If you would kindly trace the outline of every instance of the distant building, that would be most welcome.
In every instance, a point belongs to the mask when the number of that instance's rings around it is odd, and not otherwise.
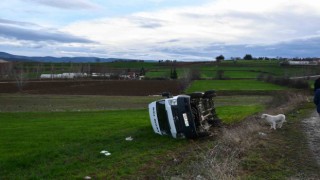
[[[71,79],[80,78],[87,77],[87,73],[64,73],[60,74],[42,74],[40,75],[40,79]]]
[[[91,76],[93,78],[111,78],[111,76],[115,75],[112,73],[92,73]]]
[[[1,60],[0,58],[0,63],[8,63],[10,62],[2,59]]]
[[[308,60],[310,61],[304,60],[286,60],[288,61],[281,62],[280,65],[287,66],[285,65],[289,66],[287,65],[292,66],[312,66],[319,65],[320,63],[320,61],[318,60]]]
[[[309,65],[310,62],[308,61],[288,61],[289,63],[289,65]]]

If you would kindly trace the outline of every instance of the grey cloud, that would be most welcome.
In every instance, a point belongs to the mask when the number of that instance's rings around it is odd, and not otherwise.
[[[235,19],[243,19],[250,20],[256,24],[255,26],[261,28],[267,27],[269,25],[273,25],[278,28],[271,30],[280,37],[286,37],[287,34],[290,37],[301,37],[312,34],[316,33],[320,28],[319,22],[320,20],[320,16],[313,12],[309,12],[302,14],[297,14],[296,12],[288,10],[284,11],[278,11],[271,14],[266,14],[252,13],[235,11],[226,13],[221,17],[229,17]],[[294,36],[289,35],[294,33]],[[254,24],[251,25],[254,27]]]
[[[172,47],[170,48],[158,48],[158,51],[165,53],[171,54],[174,55],[192,56],[197,57],[205,57],[203,58],[213,57],[214,53],[214,52],[210,47],[209,49],[203,48],[194,48],[176,47],[172,48]]]
[[[171,43],[180,42],[180,40],[178,39],[172,39],[167,41],[161,42],[160,43],[160,44],[167,43]]]
[[[183,12],[185,13],[180,13],[181,16],[190,18],[199,19],[208,19],[217,18],[217,15],[202,14],[200,13],[187,13]]]
[[[21,26],[38,26],[37,24],[26,22],[18,21],[14,21],[0,18],[0,24],[16,25]]]
[[[265,51],[269,53],[278,54],[277,56],[296,57],[319,57],[320,55],[319,48],[320,50],[320,37],[315,37],[311,38],[305,39],[300,39],[281,43],[274,45],[271,49],[267,51],[264,49]]]
[[[93,3],[88,0],[28,0],[28,1],[39,4],[52,7],[63,9],[82,9],[93,10],[101,8],[98,5]]]
[[[8,38],[13,38],[18,40],[37,41],[52,41],[64,43],[91,43],[93,42],[89,40],[84,38],[65,33],[62,32],[45,29],[29,29],[18,27],[8,25],[0,24],[0,36]]]
[[[242,57],[246,54],[251,54],[255,57],[286,57],[290,58],[297,57],[320,57],[320,36],[316,37],[304,39],[298,39],[275,44],[267,45],[255,45],[241,44],[237,45],[219,44],[209,44],[208,46],[200,48],[186,48],[182,46],[173,48],[153,48],[157,51],[167,54],[171,55],[172,57],[179,56],[191,57],[201,59],[212,59],[218,55],[223,54],[226,58],[235,57]]]
[[[131,20],[140,27],[145,28],[151,29],[158,28],[163,26],[163,21],[155,19],[149,18],[139,17],[135,17],[132,19]]]
[[[267,16],[258,14],[257,13],[253,13],[241,12],[234,11],[230,12],[227,12],[211,14],[204,14],[200,12],[199,13],[195,12],[189,13],[180,13],[181,16],[189,18],[198,19],[208,19],[213,20],[216,22],[223,22],[223,19],[229,18],[246,19],[251,19],[260,20],[262,21],[267,19]]]
[[[251,45],[252,46],[244,45],[224,45],[224,52],[226,56],[235,56],[242,57],[246,54],[251,54],[255,57],[278,57],[276,56],[282,57],[286,57],[290,58],[295,57],[319,57],[320,55],[319,48],[320,50],[320,37],[313,37],[315,38],[301,39],[300,39],[284,42],[271,45],[255,45],[257,46]]]
[[[249,19],[256,20],[262,22],[269,21],[272,16],[273,15],[265,14],[253,13],[247,12],[231,11],[233,12],[229,12],[218,16],[220,18],[226,17],[238,19]]]
[[[144,28],[148,28],[152,29],[161,27],[161,25],[160,24],[152,23],[146,24],[148,23],[144,24],[141,24],[141,27]]]

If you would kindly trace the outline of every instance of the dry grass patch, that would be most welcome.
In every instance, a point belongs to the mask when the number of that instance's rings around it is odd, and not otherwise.
[[[251,177],[251,174],[254,168],[258,168],[261,164],[261,167],[269,170],[273,168],[279,168],[275,165],[270,166],[264,163],[263,155],[258,154],[262,152],[256,152],[257,149],[267,149],[270,138],[269,137],[278,132],[270,130],[268,125],[266,126],[264,122],[260,118],[258,114],[254,116],[250,116],[240,123],[234,124],[220,129],[218,134],[205,140],[193,141],[187,148],[186,152],[181,153],[178,163],[173,164],[162,168],[162,173],[163,177],[170,178],[195,179],[233,179]],[[276,96],[266,112],[271,113],[287,113],[291,111],[307,99],[305,95],[290,94],[280,94],[281,98]],[[288,171],[284,170],[280,176],[274,176],[277,177],[288,177]],[[280,136],[287,132],[280,132]],[[285,163],[281,161],[280,163]]]

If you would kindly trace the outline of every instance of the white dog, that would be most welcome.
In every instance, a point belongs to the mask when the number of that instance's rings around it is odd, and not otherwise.
[[[271,127],[270,129],[274,128],[273,129],[275,130],[276,129],[276,125],[278,125],[279,129],[280,127],[281,129],[283,122],[286,122],[286,118],[284,114],[279,114],[274,116],[272,115],[266,114],[262,114],[261,118],[266,119],[267,122],[270,123]]]

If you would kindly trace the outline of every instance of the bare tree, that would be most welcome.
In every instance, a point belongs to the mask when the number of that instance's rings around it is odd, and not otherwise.
[[[199,80],[201,77],[200,71],[197,69],[192,68],[192,69],[185,70],[184,75],[179,80],[179,90],[182,91],[186,90],[187,86],[188,88],[189,86],[193,80]]]
[[[51,79],[53,80],[55,72],[55,68],[53,62],[51,65]]]
[[[28,70],[27,68],[25,69],[24,70],[23,65],[20,65],[20,67],[15,67],[13,71],[13,75],[15,79],[17,87],[20,92],[23,91],[23,87],[26,85],[28,78]]]
[[[41,65],[40,63],[37,63],[36,70],[37,77],[40,77],[40,73]]]

